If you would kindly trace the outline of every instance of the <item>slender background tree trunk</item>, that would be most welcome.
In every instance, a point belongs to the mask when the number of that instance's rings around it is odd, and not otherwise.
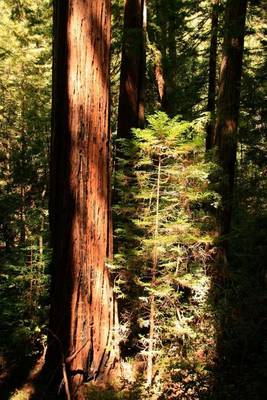
[[[216,143],[218,147],[218,154],[223,174],[221,186],[222,204],[221,231],[221,235],[226,235],[230,232],[234,183],[237,145],[237,135],[240,100],[240,87],[242,70],[242,66],[244,42],[245,22],[247,6],[247,0],[228,0],[226,4],[225,19],[225,34],[223,48],[223,54],[221,66],[219,88],[218,99],[217,116],[215,132]]]
[[[126,0],[125,4],[124,19],[124,34],[122,50],[121,75],[120,88],[118,119],[118,137],[125,138],[131,138],[131,128],[143,127],[144,123],[144,87],[146,63],[145,56],[146,19],[146,5],[145,0]]]
[[[212,0],[211,30],[210,52],[209,57],[209,77],[208,96],[208,100],[207,111],[211,113],[210,119],[207,125],[206,149],[209,150],[214,146],[215,142],[215,128],[214,117],[216,101],[216,84],[217,62],[217,58],[218,36],[218,22],[219,12],[218,7],[220,3],[220,0]]]
[[[162,99],[162,108],[168,115],[172,117],[176,115],[177,111],[175,102],[173,98],[176,88],[177,61],[176,40],[176,31],[177,27],[176,14],[176,0],[169,0],[167,1],[161,0],[161,7],[159,11],[161,14],[159,18],[161,22],[162,30],[163,68],[165,85],[164,86],[164,91]]]

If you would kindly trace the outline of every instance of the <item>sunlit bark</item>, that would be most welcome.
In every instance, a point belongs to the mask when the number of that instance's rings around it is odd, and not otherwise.
[[[167,10],[166,3],[162,0],[156,0],[155,5],[156,3],[157,17],[157,23],[160,27],[159,43],[159,47],[158,54],[155,54],[155,77],[157,86],[159,101],[162,108],[164,109],[164,104],[166,96],[166,69],[165,67],[167,55]]]
[[[157,87],[158,95],[160,104],[162,104],[162,101],[165,90],[165,81],[163,72],[162,61],[160,52],[158,52],[154,55],[156,56],[155,63],[155,79]]]
[[[47,360],[56,369],[62,362],[65,366],[72,396],[79,396],[77,390],[84,381],[94,379],[105,379],[114,365],[116,354],[114,340],[115,305],[109,273],[105,264],[106,257],[110,257],[110,242],[111,234],[109,182],[110,177],[109,96],[110,8],[110,0],[100,0],[96,2],[80,0],[54,0],[54,39],[53,104],[53,123],[51,169],[51,192],[50,213],[53,251],[52,264],[52,298],[50,322],[50,339]]]

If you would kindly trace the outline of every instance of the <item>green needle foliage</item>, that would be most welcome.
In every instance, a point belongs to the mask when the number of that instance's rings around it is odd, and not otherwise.
[[[48,277],[46,269],[49,256],[48,241],[48,161],[50,128],[51,84],[51,1],[45,0],[16,2],[1,0],[0,41],[0,95],[1,99],[0,114],[0,134],[1,138],[0,155],[0,206],[1,222],[0,245],[0,332],[0,355],[4,357],[9,356],[17,358],[26,354],[31,354],[36,348],[43,349],[39,346],[41,338],[39,333],[42,325],[46,319]]]
[[[203,346],[203,355],[207,345],[204,340],[203,330],[211,311],[207,303],[210,286],[210,279],[207,273],[209,262],[209,249],[212,245],[214,232],[214,220],[206,213],[212,203],[216,207],[219,202],[218,195],[209,189],[209,177],[214,165],[204,161],[203,152],[204,131],[206,116],[191,123],[178,117],[171,119],[162,111],[148,117],[148,126],[145,130],[135,129],[132,143],[123,141],[122,145],[125,158],[118,159],[118,164],[123,167],[116,176],[118,186],[119,181],[121,203],[114,208],[118,218],[122,218],[125,229],[117,226],[118,246],[118,253],[115,258],[115,263],[122,266],[121,274],[130,274],[133,285],[129,292],[122,286],[120,291],[132,298],[128,299],[131,304],[135,301],[138,311],[140,357],[152,362],[152,382],[159,373],[159,379],[166,379],[165,373],[170,370],[174,363],[182,364],[195,357],[194,353]],[[206,331],[205,335],[213,334]],[[129,220],[129,207],[131,215]]]
[[[89,389],[88,397],[162,400],[183,399],[236,399],[261,400],[266,397],[267,317],[266,227],[267,223],[267,125],[266,94],[267,48],[266,1],[250,1],[248,6],[242,78],[237,158],[233,202],[232,230],[227,236],[229,244],[229,260],[225,267],[215,243],[220,244],[215,220],[220,211],[220,197],[216,192],[222,179],[222,172],[208,160],[215,159],[216,149],[205,155],[205,128],[210,115],[203,113],[207,108],[212,0],[147,0],[148,15],[146,38],[146,85],[145,104],[147,129],[134,131],[132,140],[114,139],[113,221],[115,258],[107,263],[112,271],[119,303],[122,368],[126,382],[125,391],[116,394],[112,389],[95,393],[95,388]],[[49,231],[48,216],[51,88],[52,72],[52,0],[0,0],[0,328],[0,380],[14,364],[26,372],[25,356],[39,355],[45,341],[42,328],[47,324],[48,297]],[[119,95],[123,28],[124,0],[113,0],[112,4],[111,83],[111,129],[116,132]],[[221,1],[218,7],[219,15],[217,65],[217,88],[224,32],[224,8],[227,1]],[[155,110],[165,110],[168,115]]]

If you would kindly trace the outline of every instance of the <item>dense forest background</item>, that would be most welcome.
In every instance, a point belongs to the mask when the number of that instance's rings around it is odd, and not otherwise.
[[[156,0],[142,2],[142,9],[138,10],[137,1],[113,0],[110,79],[110,126],[112,134],[112,204],[114,243],[114,257],[105,261],[110,272],[118,305],[119,324],[116,331],[120,345],[120,376],[105,388],[87,386],[87,399],[205,399],[262,400],[266,398],[267,324],[267,269],[267,137],[266,133],[267,59],[267,6],[265,1],[249,1],[247,8],[240,100],[236,106],[239,117],[233,147],[236,159],[233,188],[229,189],[223,178],[228,174],[222,155],[228,150],[218,142],[212,143],[212,132],[218,128],[218,118],[222,100],[218,99],[221,87],[220,70],[227,29],[227,9],[234,1]],[[0,398],[14,400],[56,398],[51,386],[54,371],[46,372],[46,378],[38,378],[49,336],[50,281],[51,269],[51,240],[48,208],[50,193],[49,166],[51,143],[53,8],[50,0],[0,1],[0,131],[1,135],[0,172]],[[130,75],[136,91],[131,99],[126,89]],[[230,209],[231,228],[226,227]]]

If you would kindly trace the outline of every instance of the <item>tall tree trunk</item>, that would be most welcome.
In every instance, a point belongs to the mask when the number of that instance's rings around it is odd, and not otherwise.
[[[155,67],[155,78],[158,94],[158,99],[162,109],[163,107],[163,103],[165,99],[166,91],[166,82],[165,80],[166,76],[166,72],[165,65],[167,57],[167,22],[166,3],[162,0],[155,0],[155,7],[157,18],[157,25],[161,28],[158,36],[158,40],[155,41],[158,46],[158,50],[155,45],[154,53]]]
[[[208,97],[208,101],[207,110],[211,115],[207,125],[206,149],[209,150],[214,146],[215,142],[215,126],[214,119],[216,96],[216,83],[217,61],[218,33],[218,18],[219,14],[218,7],[220,3],[220,0],[212,0],[211,30],[210,52],[209,57],[209,76]]]
[[[154,51],[155,61],[155,65],[154,69],[155,73],[155,80],[157,88],[158,96],[160,104],[162,105],[162,102],[165,91],[165,81],[164,76],[162,63],[162,59],[161,52],[157,50]]]
[[[147,24],[147,7],[146,0],[142,0],[142,12],[143,16],[142,23],[142,56],[140,68],[140,84],[139,95],[138,116],[138,125],[139,129],[144,127],[145,119],[145,91],[146,87],[145,87],[146,65],[146,46]]]
[[[169,0],[167,1],[161,0],[160,16],[159,19],[161,21],[162,31],[162,39],[163,59],[164,79],[165,83],[164,87],[164,91],[162,99],[162,108],[168,115],[172,117],[176,115],[177,113],[176,105],[173,96],[175,94],[176,86],[176,72],[177,62],[176,39],[176,31],[177,27],[176,14],[176,0]],[[166,49],[163,48],[166,46]]]
[[[77,390],[86,379],[107,379],[110,370],[114,365],[117,351],[114,339],[115,304],[110,277],[104,260],[110,256],[110,187],[109,77],[110,29],[110,0],[91,1],[87,0],[54,0],[54,49],[53,94],[50,200],[50,218],[53,250],[52,263],[52,297],[50,321],[50,338],[47,356],[47,365],[53,365],[55,369],[63,362],[62,373],[67,391],[66,375],[69,381],[72,398],[83,398]]]
[[[124,34],[122,52],[120,87],[118,118],[118,137],[123,138],[131,138],[131,128],[143,127],[144,123],[144,92],[145,70],[146,59],[145,54],[146,20],[146,5],[145,0],[126,0],[125,4],[124,19]]]
[[[221,235],[226,235],[230,232],[235,171],[237,144],[237,135],[240,100],[240,87],[242,70],[245,24],[247,5],[247,0],[228,0],[226,4],[225,19],[225,34],[223,48],[223,54],[220,75],[218,98],[217,116],[215,132],[215,137],[218,148],[218,154],[223,173],[221,188],[222,202]]]

